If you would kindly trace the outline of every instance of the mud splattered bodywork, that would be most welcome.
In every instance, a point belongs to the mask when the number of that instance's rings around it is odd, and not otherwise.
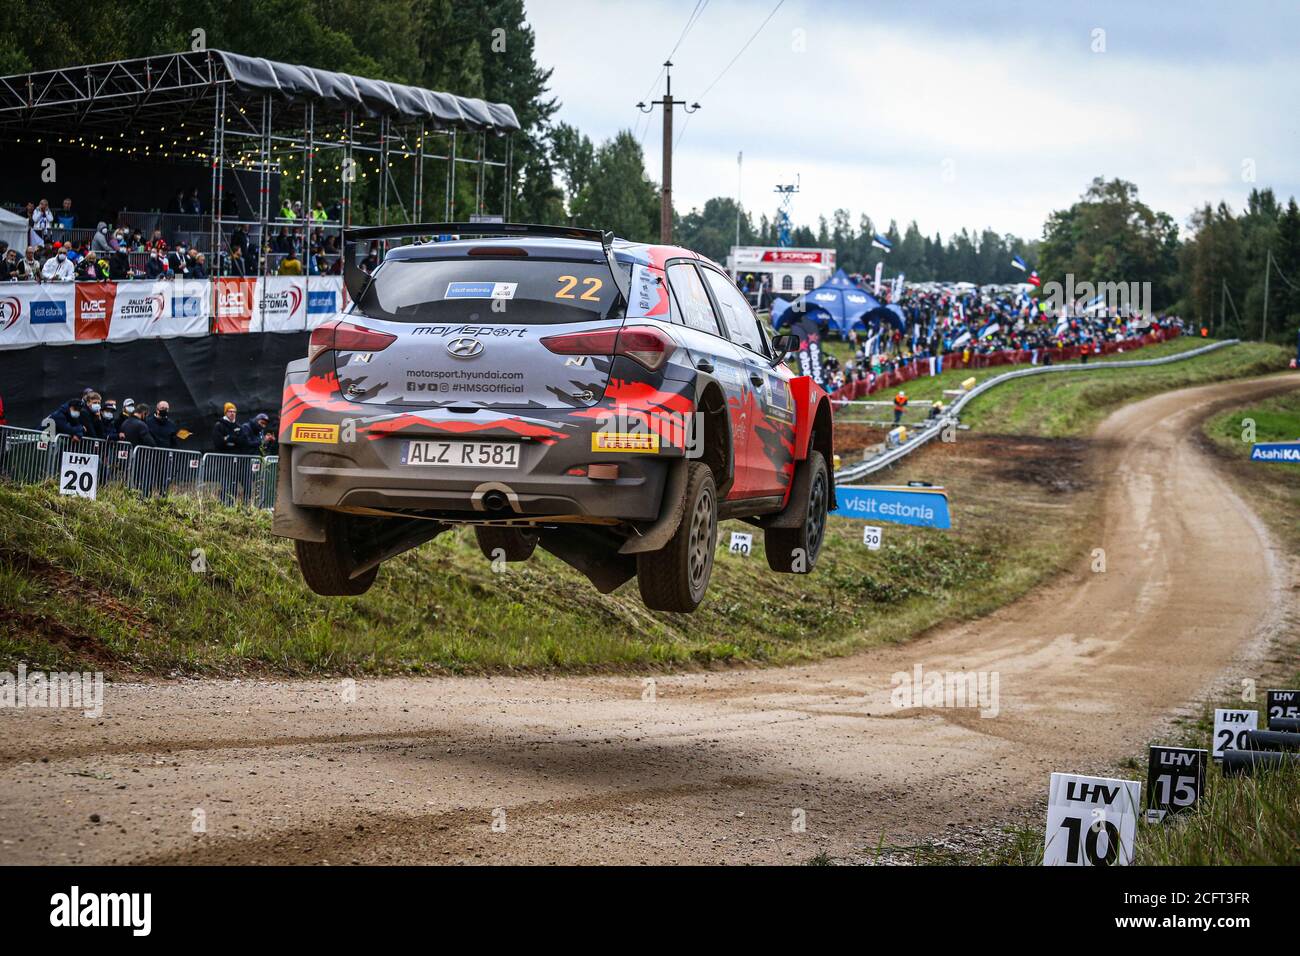
[[[707,464],[718,492],[717,514],[760,521],[787,508],[797,469],[817,441],[829,460],[830,429],[815,429],[817,415],[830,416],[825,394],[808,379],[796,377],[772,353],[766,331],[755,332],[748,343],[733,341],[723,320],[701,326],[702,298],[688,322],[673,285],[684,271],[717,268],[685,249],[619,243],[612,246],[617,275],[591,242],[560,240],[494,240],[486,255],[474,239],[391,250],[360,302],[313,333],[309,357],[287,368],[281,419],[282,479],[274,531],[304,541],[321,542],[326,513],[362,518],[523,528],[606,590],[634,573],[628,562],[677,528],[690,461]]]

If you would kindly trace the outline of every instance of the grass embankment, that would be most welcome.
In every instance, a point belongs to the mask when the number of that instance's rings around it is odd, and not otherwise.
[[[62,498],[50,487],[0,487],[0,660],[56,669],[92,664],[111,673],[406,673],[708,665],[717,662],[785,663],[807,660],[906,638],[944,620],[984,614],[1033,586],[1067,560],[1068,527],[1040,473],[1060,452],[1030,449],[1045,462],[1025,464],[1024,475],[1007,479],[1025,514],[1042,515],[1035,536],[1005,528],[1000,508],[978,502],[984,476],[971,467],[942,476],[954,491],[955,531],[890,526],[880,552],[863,548],[860,522],[834,519],[823,556],[814,575],[778,575],[767,570],[758,530],[738,522],[724,522],[709,598],[690,616],[647,612],[632,581],[613,596],[601,596],[578,573],[539,550],[532,560],[494,574],[467,530],[453,531],[383,566],[373,591],[358,599],[324,599],[309,593],[298,574],[290,542],[269,535],[269,515],[183,498],[143,501],[111,487],[96,501]],[[755,554],[745,559],[724,553],[731,529],[755,533]],[[1068,450],[1061,469],[1082,468],[1080,452]],[[203,549],[207,572],[191,571],[195,549]],[[936,479],[934,471],[913,470],[904,475]]]
[[[601,596],[578,574],[544,553],[495,575],[466,530],[452,532],[384,566],[375,589],[359,599],[321,599],[308,592],[297,572],[290,543],[269,535],[269,516],[185,498],[143,502],[111,487],[95,502],[59,497],[51,486],[0,488],[0,660],[53,669],[91,664],[114,673],[400,673],[622,669],[740,663],[779,664],[809,660],[908,638],[940,622],[978,616],[1014,599],[1057,572],[1074,556],[1074,523],[1089,511],[1081,443],[989,438],[965,432],[956,446],[933,446],[878,479],[890,483],[916,478],[946,484],[955,520],[952,532],[888,525],[882,551],[865,550],[857,521],[833,519],[823,560],[809,577],[773,574],[761,556],[761,531],[737,522],[724,522],[710,595],[696,615],[647,613],[632,582],[614,595]],[[1180,366],[1128,371],[1110,386],[1130,396],[1197,381],[1261,372],[1268,357],[1239,346]],[[731,529],[754,533],[755,554],[746,560],[723,553]],[[203,549],[207,572],[191,571],[194,549]],[[1012,533],[1003,518],[1010,508],[1024,518]]]
[[[1208,770],[1206,795],[1196,811],[1159,824],[1139,823],[1134,862],[1141,866],[1300,864],[1300,766],[1251,776],[1225,779],[1216,766]],[[1249,461],[1251,442],[1242,439],[1249,419],[1254,422],[1257,441],[1292,441],[1300,438],[1300,390],[1212,416],[1201,426],[1205,445],[1218,456],[1234,482],[1291,557],[1300,563],[1300,465],[1256,462]],[[1193,718],[1180,722],[1171,738],[1157,743],[1209,749],[1215,707],[1262,710],[1266,687],[1300,688],[1300,672],[1295,661],[1298,643],[1294,640],[1278,649],[1256,680],[1256,701],[1252,702],[1233,694],[1208,703]],[[1043,827],[1035,826],[1012,831],[1007,844],[980,861],[1036,865],[1042,859]],[[1146,781],[1146,753],[1131,756],[1116,771],[1119,776]],[[1300,634],[1300,620],[1292,620],[1291,635]],[[1267,727],[1266,715],[1260,712],[1259,727]]]

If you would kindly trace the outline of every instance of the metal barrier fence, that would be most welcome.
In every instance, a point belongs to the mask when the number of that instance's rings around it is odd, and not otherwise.
[[[128,486],[145,497],[164,496],[172,493],[197,494],[202,454],[198,452],[139,445],[132,449]]]
[[[46,432],[0,425],[0,480],[23,484],[35,484],[58,479],[64,452],[98,455],[98,479],[100,486],[118,484],[149,498],[178,494],[213,497],[225,504],[267,509],[274,508],[279,457],[244,456],[153,447],[95,438],[59,435],[51,439]]]
[[[950,406],[946,408],[944,415],[920,426],[918,432],[903,445],[888,449],[862,461],[842,468],[833,475],[837,484],[856,481],[893,464],[942,433],[947,425],[955,425],[961,412],[968,403],[983,393],[1011,380],[1027,377],[1157,366],[1184,361],[1223,348],[1238,344],[1238,339],[1228,339],[1203,346],[1184,352],[1153,359],[1116,361],[1083,365],[1061,365],[1043,366],[1007,372],[981,382],[970,391],[963,394]]]

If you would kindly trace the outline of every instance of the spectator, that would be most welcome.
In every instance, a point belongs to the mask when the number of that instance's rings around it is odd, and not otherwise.
[[[243,248],[240,246],[232,246],[226,268],[225,273],[229,276],[243,277],[247,275],[247,268],[243,253]]]
[[[141,403],[134,406],[133,410],[123,421],[120,428],[120,432],[125,440],[136,446],[142,445],[154,448],[156,442],[146,420],[150,410],[146,403]]]
[[[116,281],[126,280],[132,277],[129,254],[123,248],[119,247],[108,256],[109,279]]]
[[[269,417],[266,413],[259,413],[243,425],[240,430],[239,448],[246,454],[261,454],[269,438],[266,432],[266,427]]]
[[[277,274],[281,276],[301,276],[303,273],[302,264],[298,259],[295,251],[291,247],[284,257],[280,264]]]
[[[894,399],[893,404],[894,415],[893,422],[897,426],[900,422],[904,411],[908,404],[908,399],[904,390],[899,390]]]
[[[312,220],[315,222],[322,222],[327,221],[328,217],[321,201],[316,199],[312,213]]]
[[[17,250],[9,247],[4,253],[4,257],[0,261],[0,282],[17,282],[26,280],[24,262],[17,255]]]
[[[192,189],[188,202],[187,212],[193,215],[201,215],[203,211],[199,188],[196,187]]]
[[[147,425],[157,447],[170,448],[178,448],[178,426],[170,418],[170,409],[169,404],[165,399],[157,403],[153,414],[146,420]]]
[[[156,249],[151,249],[149,255],[150,257],[146,265],[146,276],[150,279],[168,278],[171,274],[167,258]]]
[[[120,416],[115,423],[116,430],[120,433],[126,420],[134,414],[135,404],[133,399],[128,397],[124,401],[122,405],[122,411]]]
[[[163,253],[169,248],[159,229],[154,229],[149,240],[144,246],[145,250],[156,251]]]
[[[118,428],[118,410],[116,400],[110,398],[104,401],[99,412],[99,425],[105,439],[111,441],[117,441],[121,437]]]
[[[55,218],[60,228],[65,235],[75,228],[76,217],[71,198],[65,198],[62,202],[62,208],[56,213]]]
[[[55,255],[46,260],[42,272],[43,278],[47,281],[71,281],[74,277],[74,266],[63,249],[59,248]]]
[[[48,417],[54,424],[56,435],[68,435],[74,438],[81,438],[87,434],[86,423],[81,419],[86,408],[82,398],[74,398],[66,402],[57,409]]]
[[[282,201],[279,213],[279,219],[293,220],[295,217],[291,202],[287,199]]]
[[[50,231],[54,224],[54,216],[46,199],[41,199],[38,205],[30,216],[30,227],[32,232],[40,236],[42,242],[48,239]]]
[[[113,249],[109,239],[109,228],[107,223],[101,221],[97,224],[96,231],[92,239],[90,248],[91,254],[102,254],[105,258]]]
[[[26,250],[23,266],[26,281],[38,282],[43,281],[42,270],[42,266],[36,257],[36,246],[29,245]]]
[[[237,409],[234,403],[228,402],[224,404],[222,416],[214,425],[212,433],[212,451],[233,454],[240,452],[240,426],[236,423]]]
[[[195,252],[191,249],[191,262],[189,268],[189,277],[195,279],[208,279],[209,275],[206,264],[206,258],[204,254]]]
[[[183,188],[177,190],[175,197],[171,202],[168,209],[168,213],[184,215],[189,213],[189,209]]]
[[[182,242],[178,244],[175,250],[167,254],[166,259],[168,270],[172,275],[184,277],[188,275],[189,262],[186,245]]]
[[[86,437],[97,438],[104,438],[106,434],[101,417],[102,399],[98,392],[93,389],[85,389],[82,396],[83,414],[79,421],[84,427]]]

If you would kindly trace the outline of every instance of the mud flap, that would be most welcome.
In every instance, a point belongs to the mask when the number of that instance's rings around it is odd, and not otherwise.
[[[618,539],[606,532],[580,526],[543,531],[539,543],[541,547],[585,575],[601,594],[609,594],[636,575],[636,558],[619,554]]]
[[[671,461],[666,479],[660,516],[640,534],[631,536],[617,552],[621,555],[632,555],[659,550],[664,547],[676,532],[684,514],[687,482],[687,460],[683,458]]]
[[[326,527],[325,514],[322,510],[300,507],[293,502],[292,491],[293,457],[294,445],[282,445],[280,449],[276,489],[276,498],[272,522],[272,533],[278,536],[319,543],[326,541]]]
[[[811,479],[811,471],[807,459],[796,463],[795,473],[786,507],[782,511],[760,520],[760,528],[795,529],[802,527],[807,517],[807,508]]]

